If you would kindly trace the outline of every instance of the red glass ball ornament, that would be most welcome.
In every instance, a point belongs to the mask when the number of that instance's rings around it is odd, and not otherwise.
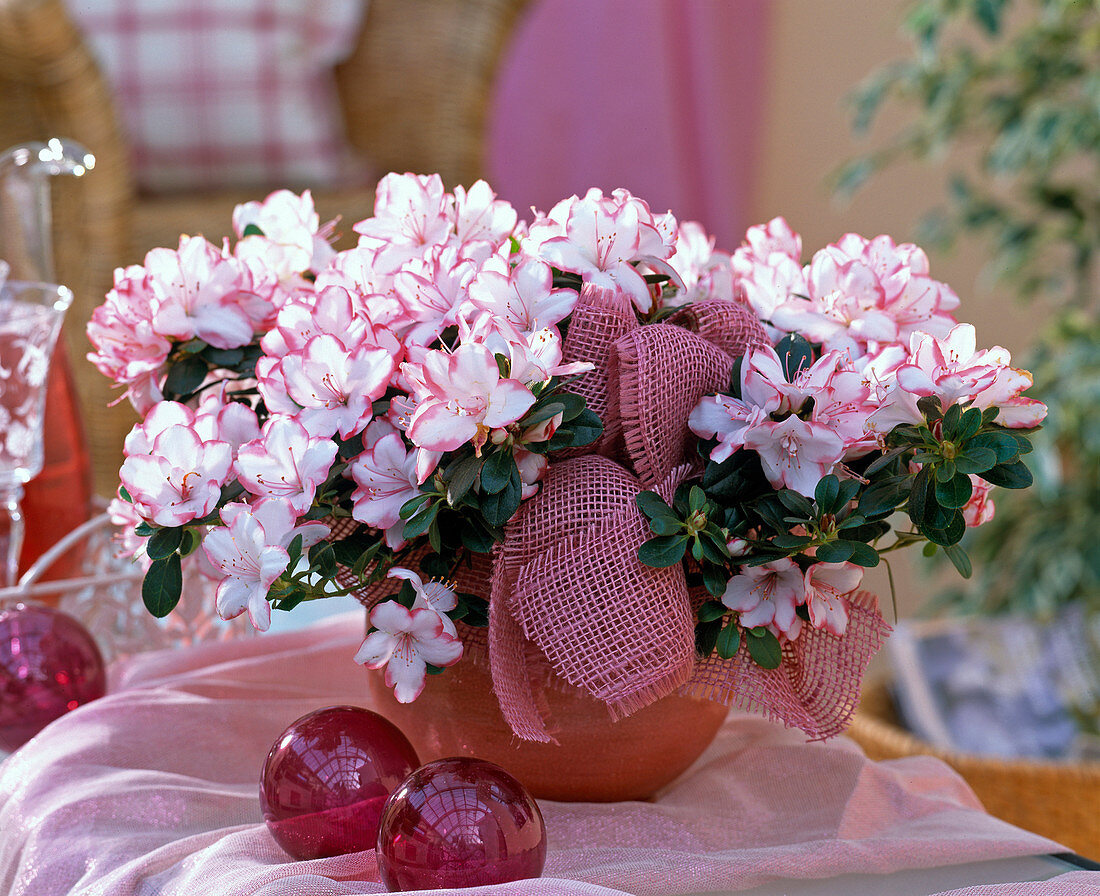
[[[390,891],[466,887],[496,884],[540,876],[546,859],[546,833],[542,815],[534,799],[518,781],[494,763],[466,757],[435,760],[415,771],[390,797],[384,809],[378,839],[377,856],[382,881]]]
[[[274,743],[265,761],[260,786],[260,803],[267,826],[280,846],[297,859],[314,859],[375,848],[383,805],[390,793],[420,764],[414,749],[401,731],[381,715],[355,706],[335,706],[314,711],[293,722]]]
[[[0,605],[0,748],[11,751],[17,749],[55,719],[79,706],[103,696],[106,691],[106,674],[104,660],[93,638],[84,626],[71,616],[42,604],[17,602]]]

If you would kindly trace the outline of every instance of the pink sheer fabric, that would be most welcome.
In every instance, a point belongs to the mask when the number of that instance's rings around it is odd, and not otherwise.
[[[140,656],[115,669],[111,694],[59,720],[0,767],[0,891],[15,896],[94,896],[240,894],[335,896],[382,892],[373,852],[295,863],[277,846],[262,822],[258,801],[259,769],[272,742],[290,721],[323,705],[366,702],[365,672],[350,660],[362,636],[362,616],[350,615],[302,632]],[[735,715],[695,767],[653,801],[613,804],[542,803],[549,835],[549,855],[543,879],[494,888],[493,893],[564,894],[664,894],[748,888],[776,880],[828,877],[851,872],[873,873],[1058,851],[1057,845],[985,815],[966,786],[946,767],[929,757],[871,764],[849,740],[807,744],[802,734],[755,717]],[[966,896],[1048,896],[1088,892],[1095,875],[1072,875],[1050,883],[971,888]]]

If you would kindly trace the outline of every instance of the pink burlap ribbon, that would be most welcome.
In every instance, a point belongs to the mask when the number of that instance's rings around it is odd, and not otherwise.
[[[553,463],[538,495],[522,505],[494,554],[488,647],[493,684],[505,718],[518,736],[528,740],[552,741],[539,695],[548,673],[606,703],[614,717],[625,716],[680,688],[725,703],[756,710],[822,739],[844,729],[858,700],[862,671],[889,631],[872,596],[861,594],[851,601],[851,621],[845,638],[810,629],[785,648],[779,669],[761,670],[742,649],[732,660],[698,659],[694,646],[695,605],[706,596],[689,592],[682,566],[656,570],[637,560],[637,548],[652,535],[634,500],[639,491],[652,488],[669,500],[680,481],[703,468],[686,419],[703,395],[727,390],[734,358],[768,341],[762,327],[745,305],[715,301],[694,304],[667,323],[640,326],[625,295],[587,286],[572,317],[564,350],[566,361],[592,361],[597,368],[572,386],[605,421],[605,433],[589,453]]]

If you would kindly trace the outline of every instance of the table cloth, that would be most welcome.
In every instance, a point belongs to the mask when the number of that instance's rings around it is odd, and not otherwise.
[[[381,891],[374,852],[296,863],[276,845],[263,823],[258,802],[258,777],[268,748],[289,722],[322,705],[366,703],[365,672],[350,660],[362,636],[362,614],[352,614],[298,632],[140,655],[113,666],[111,694],[58,720],[0,765],[0,892],[14,896],[262,894],[266,896],[350,896]],[[806,743],[803,734],[752,716],[733,713],[713,745],[687,774],[650,802],[607,804],[542,803],[550,848],[543,879],[493,887],[491,893],[570,894],[672,894],[750,889],[770,882],[924,868],[1060,851],[1058,845],[987,816],[962,780],[943,764],[926,756],[873,764],[844,737],[827,743]],[[967,896],[1053,896],[1100,892],[1100,873],[1072,872],[1048,882],[976,887],[956,891]]]

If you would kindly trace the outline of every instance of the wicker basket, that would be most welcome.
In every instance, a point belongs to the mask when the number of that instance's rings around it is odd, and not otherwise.
[[[1100,762],[1085,763],[999,759],[939,749],[918,739],[899,726],[893,704],[884,684],[869,684],[848,733],[872,759],[891,759],[920,754],[932,755],[944,761],[961,774],[990,813],[1011,823],[1054,840],[1082,855],[1093,858],[1100,856]]]

